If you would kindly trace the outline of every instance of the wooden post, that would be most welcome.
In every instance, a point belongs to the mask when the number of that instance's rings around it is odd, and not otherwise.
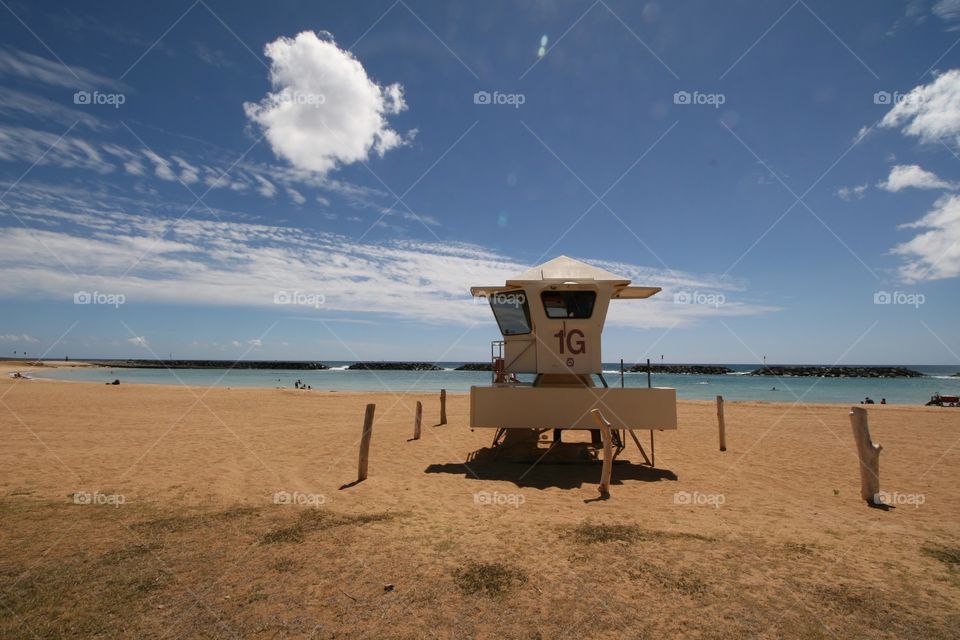
[[[440,424],[442,425],[447,424],[446,407],[446,390],[441,388],[440,397]]]
[[[367,479],[369,450],[372,433],[372,429],[376,405],[369,403],[366,407],[363,429],[360,446],[358,470],[358,482]]]
[[[652,387],[650,358],[647,358],[647,376],[648,388]]]
[[[603,416],[599,409],[592,409],[591,413],[595,421],[601,432],[603,444],[604,455],[599,492],[603,498],[609,497],[609,490],[612,472],[612,450],[611,425]]]
[[[879,457],[882,447],[872,442],[870,437],[866,410],[859,407],[852,407],[849,414],[852,428],[857,447],[861,482],[861,497],[870,504],[880,504],[877,495],[880,491],[879,468]]]
[[[420,439],[421,433],[422,411],[422,402],[417,400],[416,404],[415,417],[414,432],[413,439],[416,440]]]
[[[726,451],[725,426],[723,398],[722,395],[717,395],[716,398],[719,429],[719,437],[720,451],[722,452]]]

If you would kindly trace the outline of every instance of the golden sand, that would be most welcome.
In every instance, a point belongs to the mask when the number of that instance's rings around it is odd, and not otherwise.
[[[468,429],[468,396],[448,395],[448,425],[437,426],[439,395],[121,385],[9,379],[6,372],[27,367],[5,362],[0,388],[0,637],[397,637],[490,638],[621,637],[957,637],[960,632],[960,509],[960,409],[872,405],[868,413],[873,440],[882,444],[881,487],[898,506],[887,511],[868,508],[859,497],[859,477],[847,406],[726,402],[727,452],[719,452],[715,408],[711,402],[680,401],[678,431],[656,434],[656,472],[644,468],[632,443],[614,467],[610,500],[596,501],[600,464],[465,464],[465,459],[491,442],[493,431]],[[342,489],[356,478],[358,442],[366,403],[377,404],[367,481]],[[423,438],[411,442],[415,401],[424,402]]]

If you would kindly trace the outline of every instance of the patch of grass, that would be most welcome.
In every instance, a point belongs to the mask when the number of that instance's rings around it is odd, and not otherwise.
[[[263,544],[293,543],[302,543],[304,539],[304,529],[298,525],[285,527],[269,531],[260,537],[260,542]]]
[[[653,565],[646,565],[639,571],[630,571],[628,574],[631,579],[642,582],[654,582],[666,588],[686,595],[697,596],[705,594],[708,590],[708,585],[701,580],[699,576],[685,570],[675,571]]]
[[[132,525],[133,530],[156,534],[161,533],[177,533],[201,526],[210,524],[215,521],[228,521],[240,518],[253,516],[259,514],[259,508],[244,506],[237,506],[219,512],[184,515],[178,515],[158,518]]]
[[[810,556],[815,553],[815,545],[811,544],[803,543],[788,542],[783,545],[784,550],[789,553],[797,555]]]
[[[183,531],[196,525],[199,518],[195,516],[168,516],[134,524],[132,527],[135,531],[143,531],[153,533],[170,533]]]
[[[579,543],[586,544],[593,544],[620,541],[626,542],[637,541],[652,541],[674,539],[691,539],[703,541],[713,541],[713,537],[692,533],[641,529],[635,525],[623,524],[601,524],[585,522],[573,529],[571,533],[574,540]]]
[[[585,522],[573,529],[572,534],[577,543],[592,544],[619,541],[629,542],[638,538],[640,533],[639,528],[634,525],[612,524],[597,524]]]
[[[288,558],[280,558],[270,563],[269,567],[273,570],[280,573],[285,573],[293,571],[300,565],[293,560]]]
[[[456,570],[454,574],[454,580],[460,590],[466,594],[484,593],[491,596],[499,596],[522,584],[526,583],[528,575],[520,569],[500,563],[484,563],[470,562],[465,566]]]
[[[306,533],[325,530],[336,527],[365,525],[374,522],[388,521],[394,518],[396,514],[386,513],[363,514],[356,516],[337,514],[323,509],[308,509],[301,512],[297,520],[294,524],[269,531],[260,538],[261,543],[265,544],[288,543],[303,543]]]
[[[923,554],[933,558],[942,562],[953,568],[960,566],[960,548],[956,547],[938,546],[924,546],[921,550]]]
[[[103,554],[100,558],[101,563],[107,565],[120,564],[127,561],[137,559],[158,550],[162,548],[161,544],[155,542],[147,544],[136,544]]]
[[[225,510],[214,515],[214,517],[227,520],[258,515],[260,510],[256,507],[244,506],[237,506]]]

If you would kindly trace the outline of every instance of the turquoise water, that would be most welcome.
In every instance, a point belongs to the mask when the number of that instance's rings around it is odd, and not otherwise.
[[[195,386],[252,387],[275,387],[292,388],[297,379],[320,391],[437,391],[442,388],[452,392],[467,392],[471,386],[490,384],[490,372],[453,371],[460,363],[440,363],[444,371],[380,371],[346,370],[347,363],[329,362],[332,369],[322,371],[194,369],[163,370],[159,369],[63,368],[35,374],[40,377],[80,381],[108,382],[119,378],[123,383],[184,384]],[[924,404],[936,391],[945,395],[960,395],[960,377],[951,377],[960,366],[920,366],[908,366],[931,377],[908,379],[842,379],[798,377],[792,378],[756,377],[737,374],[715,375],[684,375],[654,374],[651,379],[654,386],[675,387],[680,399],[713,399],[718,394],[729,400],[756,400],[774,402],[795,402],[798,397],[807,402],[854,403],[868,396],[879,402],[882,397],[894,404]],[[623,384],[628,387],[647,386],[646,373],[626,373]],[[605,378],[610,386],[620,386],[618,365],[605,365]],[[740,372],[756,369],[756,365],[726,365]]]

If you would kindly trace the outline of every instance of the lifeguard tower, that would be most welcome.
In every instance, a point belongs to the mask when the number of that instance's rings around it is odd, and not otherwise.
[[[664,430],[677,428],[676,397],[675,388],[610,388],[603,376],[601,361],[601,336],[610,300],[646,299],[660,291],[659,287],[630,286],[631,280],[562,255],[507,280],[504,285],[471,287],[471,295],[488,300],[503,338],[492,343],[493,382],[490,386],[471,386],[471,428],[495,428],[494,446],[536,444],[544,431],[554,429],[554,444],[562,441],[562,430],[580,429],[594,432],[593,445],[600,439],[590,410],[598,409],[617,431],[616,441],[617,453],[623,449],[625,435],[629,431],[648,463],[652,465],[633,430],[652,430]],[[533,382],[520,382],[520,374],[534,374]]]

